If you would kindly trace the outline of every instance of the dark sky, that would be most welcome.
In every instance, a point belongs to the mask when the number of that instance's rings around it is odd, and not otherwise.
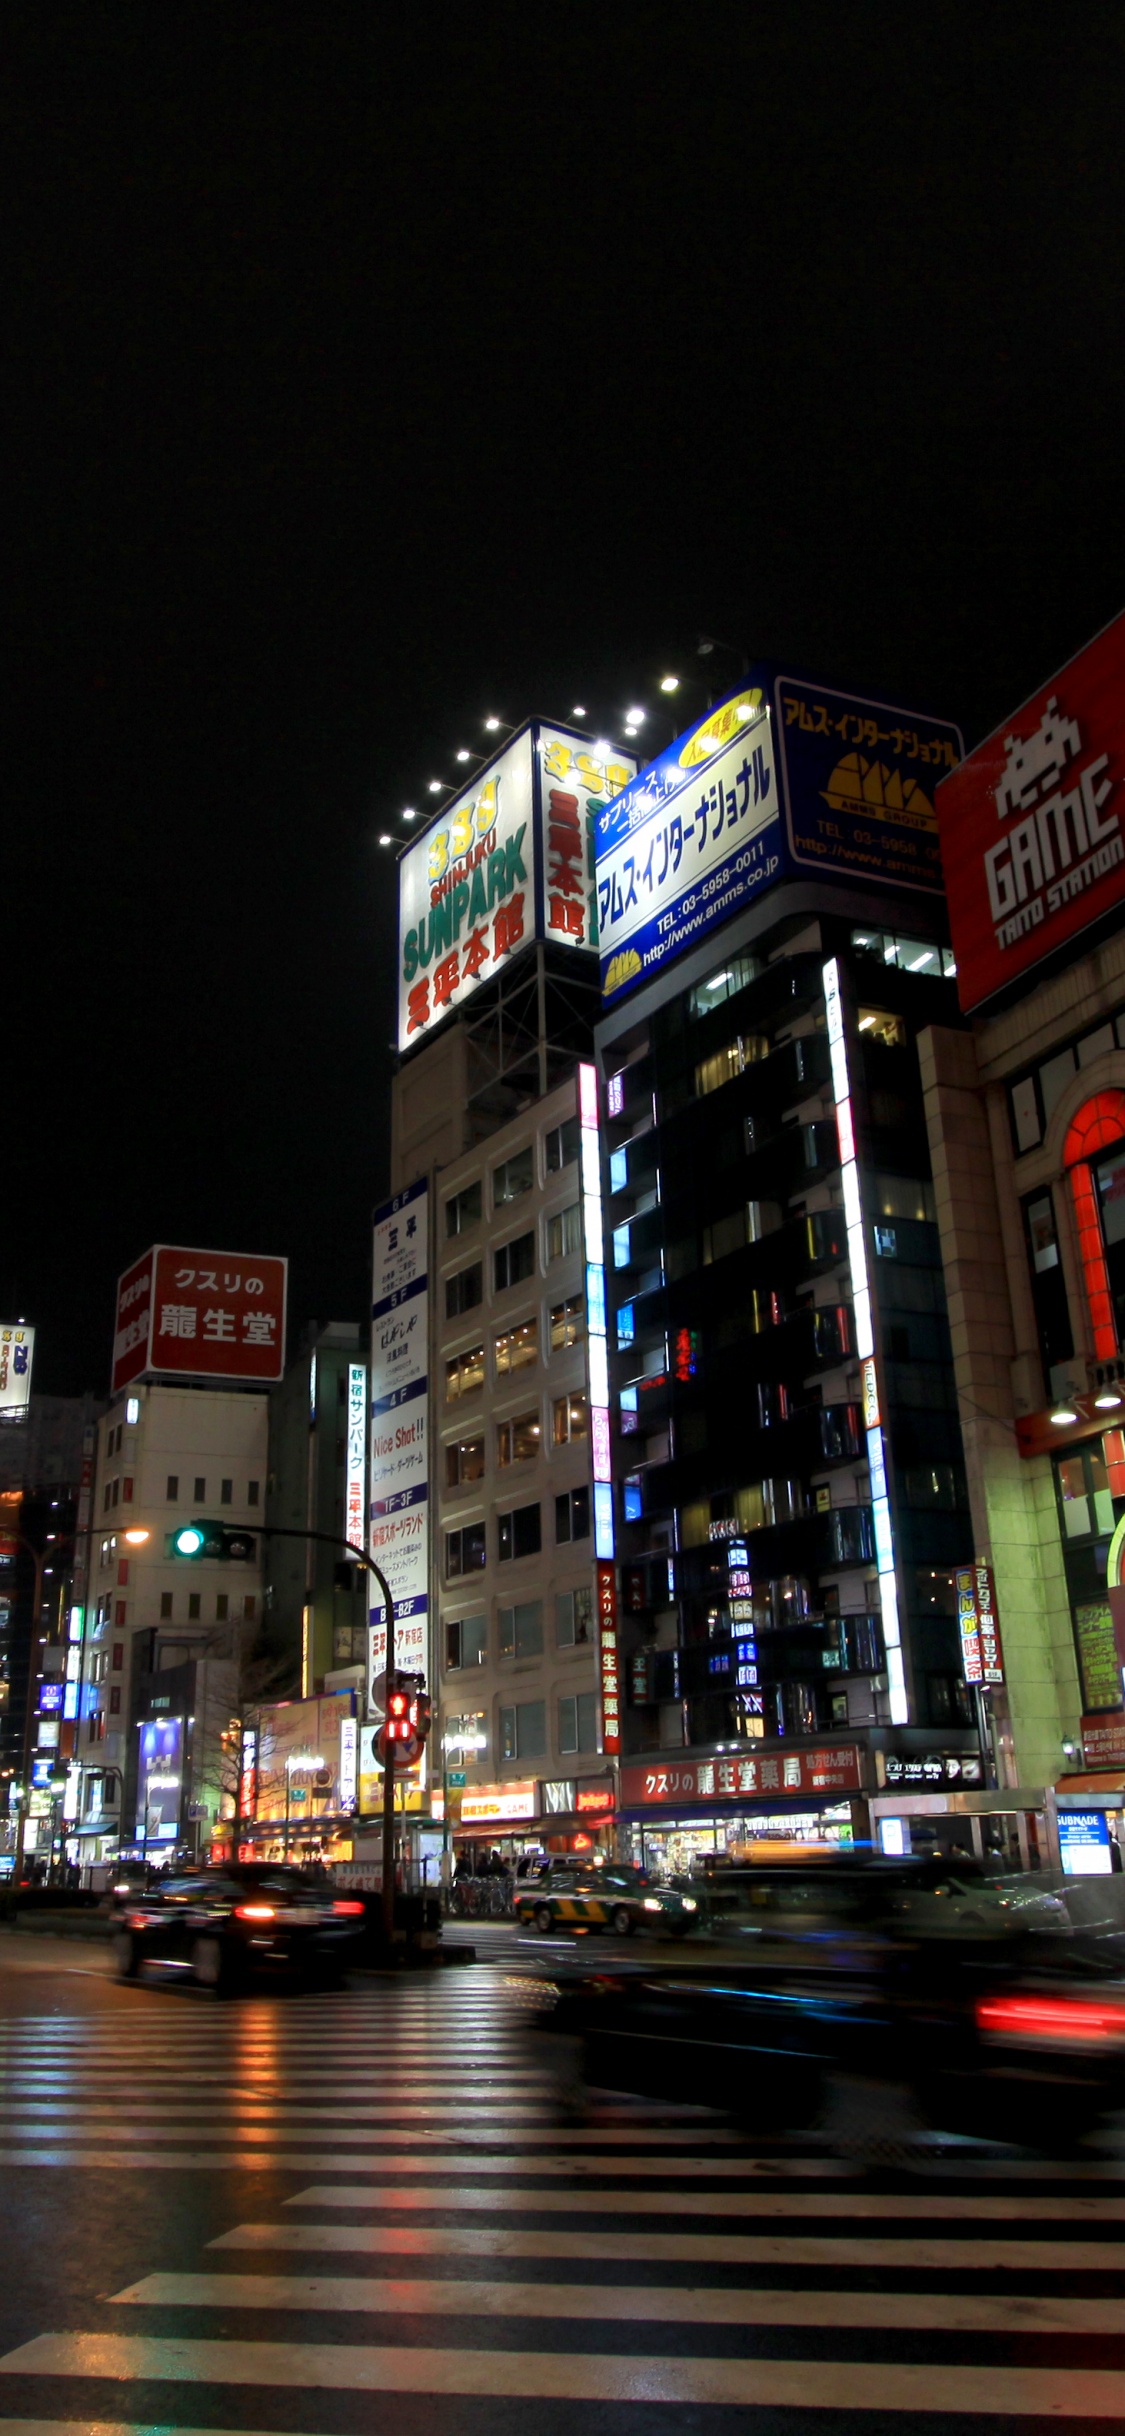
[[[0,1312],[39,1324],[42,1390],[105,1387],[115,1273],[153,1238],[291,1254],[293,1319],[361,1316],[367,1297],[369,1208],[384,1188],[394,941],[391,859],[374,839],[493,708],[511,719],[584,701],[602,722],[690,657],[701,629],[960,721],[973,742],[1122,605],[1125,13],[1120,6],[826,5],[463,7],[101,5],[30,4],[5,13],[3,80],[9,174],[4,482],[8,497],[4,1179]]]

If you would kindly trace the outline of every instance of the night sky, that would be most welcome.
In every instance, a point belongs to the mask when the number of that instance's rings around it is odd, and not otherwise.
[[[8,703],[3,937],[6,1107],[0,1313],[39,1325],[41,1390],[105,1390],[115,1274],[152,1239],[291,1255],[291,1320],[361,1317],[367,1304],[370,1207],[386,1186],[394,934],[393,858],[374,841],[494,712],[510,720],[585,703],[600,727],[693,659],[700,631],[959,721],[973,743],[1122,606],[1125,11],[1116,6],[823,5],[470,7],[30,4],[5,12],[2,88],[9,175],[5,436]]]

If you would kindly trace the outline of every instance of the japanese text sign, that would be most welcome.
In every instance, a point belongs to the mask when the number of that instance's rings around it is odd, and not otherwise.
[[[533,722],[517,733],[404,853],[399,864],[399,1048],[412,1048],[466,1002],[479,986],[502,971],[509,958],[539,938],[590,952],[597,944],[591,816],[634,776],[634,758],[574,732]]]
[[[1003,1659],[993,1577],[990,1566],[979,1563],[956,1569],[955,1578],[964,1680],[969,1684],[998,1685],[1004,1682]]]
[[[595,819],[596,870],[603,1000],[612,1001],[744,907],[765,888],[798,871],[939,893],[942,886],[933,795],[936,783],[959,759],[963,744],[955,726],[793,678],[760,662],[740,686],[643,770]]]
[[[961,1005],[967,1013],[980,1007],[1084,932],[1125,898],[1125,835],[1122,830],[1122,778],[1125,771],[1125,617],[1123,613],[970,755],[940,786],[937,809]]]
[[[112,1375],[113,1394],[137,1376],[153,1373],[271,1384],[281,1378],[284,1369],[287,1280],[287,1260],[276,1256],[250,1255],[157,1245],[119,1279]]]
[[[618,1616],[615,1565],[608,1561],[598,1561],[597,1568],[599,1666],[602,1713],[602,1748],[610,1756],[619,1753],[621,1745]]]
[[[0,1325],[0,1414],[10,1421],[27,1412],[30,1396],[35,1330],[22,1324]]]
[[[419,1181],[375,1212],[373,1256],[369,1550],[387,1579],[394,1603],[396,1626],[395,1667],[422,1674],[428,1671],[427,1629],[429,1556],[428,1358],[427,1292],[430,1195],[426,1183]],[[386,1668],[386,1633],[381,1600],[369,1634],[369,1702],[377,1707],[374,1691]]]
[[[622,1769],[622,1806],[628,1810],[739,1798],[775,1797],[779,1792],[803,1795],[857,1791],[862,1785],[861,1754],[855,1746],[827,1746],[821,1749],[801,1750],[788,1753],[720,1756],[713,1759],[627,1764]]]

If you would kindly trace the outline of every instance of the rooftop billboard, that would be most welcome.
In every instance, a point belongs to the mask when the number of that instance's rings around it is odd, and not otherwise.
[[[404,851],[399,864],[398,1049],[416,1047],[500,970],[509,958],[540,938],[592,954],[597,945],[591,826],[593,813],[612,800],[636,773],[635,759],[573,730],[535,721],[522,728]]]
[[[35,1331],[21,1323],[0,1326],[0,1421],[19,1422],[26,1418],[30,1397]]]
[[[1121,828],[1122,776],[1125,771],[1125,612],[984,741],[942,784],[937,804],[961,1007],[972,1013],[1027,976],[1042,960],[1075,941],[1125,897],[1125,839]]]
[[[157,1374],[249,1384],[269,1384],[281,1379],[284,1364],[287,1276],[286,1258],[156,1245],[132,1265],[118,1281],[112,1372],[112,1394],[143,1375]]]
[[[784,673],[763,662],[595,815],[597,907],[603,1000],[611,1005],[781,879],[806,874],[940,896],[942,887],[934,796],[936,783],[962,756],[961,732],[952,725]]]

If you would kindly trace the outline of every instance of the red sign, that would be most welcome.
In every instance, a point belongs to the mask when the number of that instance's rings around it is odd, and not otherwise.
[[[113,1394],[139,1375],[163,1374],[271,1384],[282,1377],[285,1349],[287,1260],[275,1256],[243,1255],[160,1245],[134,1264],[119,1280],[112,1377]]]
[[[1125,1771],[1125,1715],[1095,1716],[1083,1716],[1081,1723],[1082,1746],[1084,1763],[1088,1769],[1108,1769]]]
[[[614,1806],[614,1797],[612,1787],[584,1788],[580,1786],[576,1787],[575,1805],[576,1814],[582,1815],[603,1814],[612,1813]]]
[[[599,1659],[602,1708],[602,1748],[607,1755],[614,1755],[620,1752],[620,1697],[617,1595],[615,1565],[609,1561],[598,1561],[596,1569],[597,1579]]]
[[[994,1579],[991,1567],[975,1561],[972,1565],[957,1569],[955,1575],[964,1680],[969,1684],[1001,1685],[1005,1678]]]
[[[1114,621],[939,785],[936,800],[961,1007],[974,1011],[1125,899],[1125,836],[1121,816],[1125,798],[1125,613]]]
[[[861,1754],[854,1745],[764,1755],[719,1757],[713,1759],[625,1766],[622,1771],[622,1806],[627,1809],[747,1797],[756,1798],[858,1791],[862,1785]]]

